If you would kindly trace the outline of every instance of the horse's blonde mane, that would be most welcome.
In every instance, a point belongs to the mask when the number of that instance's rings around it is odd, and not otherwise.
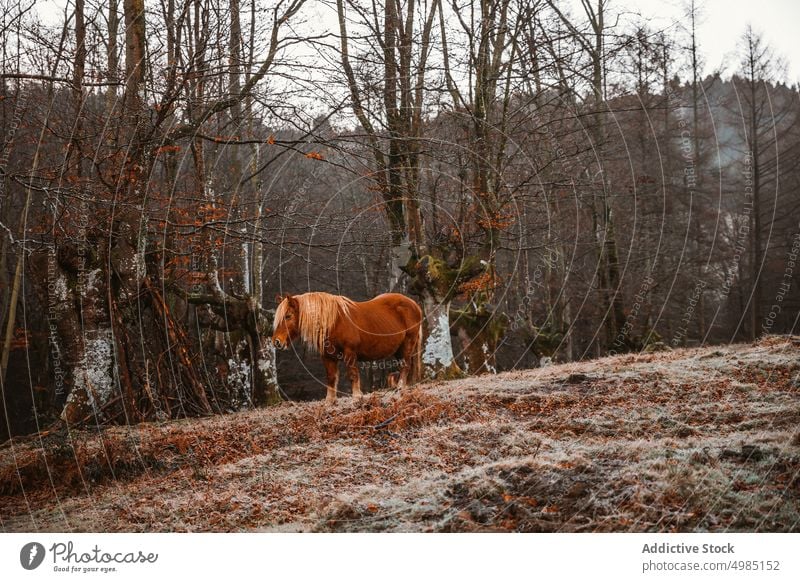
[[[295,296],[299,306],[299,317],[298,326],[301,338],[309,348],[322,354],[325,350],[325,342],[327,336],[336,323],[341,313],[348,316],[350,307],[355,303],[348,298],[323,292],[311,292]],[[276,311],[274,321],[274,330],[278,325],[283,319],[288,307],[288,302],[285,298],[279,305]]]

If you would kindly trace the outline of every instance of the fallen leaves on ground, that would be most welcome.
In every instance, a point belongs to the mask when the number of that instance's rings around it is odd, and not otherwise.
[[[769,337],[758,343],[615,357],[424,385],[403,392],[374,393],[357,403],[346,397],[333,409],[321,403],[285,403],[277,407],[201,419],[80,431],[59,431],[9,442],[0,447],[0,526],[3,530],[146,531],[796,531],[800,526],[800,388],[800,348],[792,338]]]

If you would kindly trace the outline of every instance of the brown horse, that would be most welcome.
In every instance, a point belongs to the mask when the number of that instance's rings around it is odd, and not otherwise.
[[[421,370],[422,314],[420,307],[408,297],[395,293],[382,294],[366,302],[356,302],[344,297],[321,292],[312,292],[294,296],[288,294],[283,298],[278,297],[279,304],[275,315],[272,342],[277,349],[287,349],[298,336],[308,347],[322,356],[327,378],[327,403],[335,403],[339,373],[339,361],[343,360],[346,366],[354,398],[362,398],[358,361],[380,360],[394,356],[402,359],[398,383],[399,389],[419,380]]]

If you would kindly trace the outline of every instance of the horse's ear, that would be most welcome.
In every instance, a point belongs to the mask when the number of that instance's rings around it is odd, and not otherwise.
[[[284,299],[279,292],[275,296],[275,300],[276,304],[280,305]]]

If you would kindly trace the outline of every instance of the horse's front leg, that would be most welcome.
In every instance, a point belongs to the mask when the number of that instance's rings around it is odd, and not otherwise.
[[[348,373],[348,377],[351,383],[352,391],[352,395],[355,400],[360,400],[363,396],[360,384],[360,373],[356,353],[347,349],[344,353],[344,360]]]
[[[327,387],[326,404],[335,404],[337,395],[337,388],[339,376],[339,361],[335,358],[324,357],[323,362],[326,372],[326,381]]]

